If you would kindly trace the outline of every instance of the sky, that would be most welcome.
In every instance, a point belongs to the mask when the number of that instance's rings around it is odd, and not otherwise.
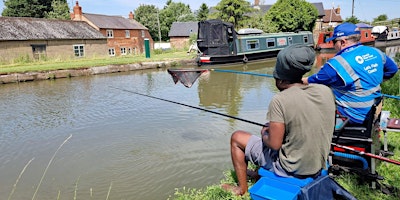
[[[400,0],[338,0],[335,1],[331,0],[305,0],[311,3],[322,2],[325,9],[330,9],[332,6],[341,8],[341,12],[342,20],[352,16],[352,2],[354,1],[354,14],[358,19],[366,21],[371,21],[379,15],[386,14],[389,19],[400,18]],[[143,4],[146,5],[154,5],[160,9],[164,7],[167,1],[168,0],[79,0],[79,3],[84,13],[111,15],[117,15],[127,17],[130,11],[134,11],[137,7]],[[173,2],[181,2],[190,6],[193,11],[198,9],[202,3],[206,3],[209,6],[216,6],[221,0],[173,0]],[[276,0],[260,0],[260,4],[272,4],[276,2]],[[67,1],[71,8],[75,4],[76,0],[67,0]],[[3,0],[0,0],[0,11],[4,10],[4,5]],[[247,0],[253,5],[254,0]]]

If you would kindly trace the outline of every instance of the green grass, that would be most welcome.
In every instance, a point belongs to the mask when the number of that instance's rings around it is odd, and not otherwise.
[[[31,61],[24,59],[20,59],[12,63],[2,64],[0,66],[0,74],[19,73],[57,70],[68,69],[79,69],[93,67],[97,66],[116,65],[139,63],[146,62],[180,60],[185,59],[189,59],[193,58],[193,55],[187,55],[186,51],[182,50],[168,50],[166,51],[152,51],[150,54],[150,58],[146,58],[144,54],[138,55],[132,55],[113,57],[102,57],[84,58],[64,60],[60,60],[54,59],[52,60],[48,59],[37,61]]]

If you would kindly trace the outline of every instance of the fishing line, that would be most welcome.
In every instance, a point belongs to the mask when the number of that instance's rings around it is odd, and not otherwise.
[[[180,105],[196,109],[207,112],[223,116],[234,119],[249,123],[260,126],[264,126],[264,124],[259,123],[236,117],[213,111],[190,105],[177,102],[170,100],[164,99],[157,97],[144,94],[143,94],[129,90],[115,87],[111,86],[109,86],[109,87],[123,91],[130,93],[139,95],[155,99]]]

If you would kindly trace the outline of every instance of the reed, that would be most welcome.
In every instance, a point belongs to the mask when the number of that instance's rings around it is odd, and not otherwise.
[[[13,184],[13,188],[9,195],[8,200],[10,200],[12,196],[15,191],[17,185],[19,181],[22,176],[22,175],[25,171],[28,166],[34,159],[33,157],[24,167],[20,174],[19,175],[14,185]]]
[[[111,182],[109,188],[106,199],[107,200],[109,199],[110,192],[112,187],[113,182]]]
[[[72,136],[72,133],[59,147],[53,155],[48,164],[39,182],[38,186],[37,186],[32,198],[32,200],[34,200],[39,189],[45,176],[47,172],[57,153],[62,147]]]

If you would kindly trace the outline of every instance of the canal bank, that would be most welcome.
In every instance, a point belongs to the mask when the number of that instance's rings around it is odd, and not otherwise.
[[[48,80],[64,78],[69,78],[73,77],[94,75],[110,73],[125,72],[129,71],[149,69],[162,68],[166,68],[184,65],[195,65],[194,59],[181,59],[183,60],[164,61],[148,62],[134,63],[132,64],[114,65],[99,66],[84,68],[77,69],[55,70],[40,72],[12,73],[8,74],[0,75],[0,84],[16,83],[43,80]]]

